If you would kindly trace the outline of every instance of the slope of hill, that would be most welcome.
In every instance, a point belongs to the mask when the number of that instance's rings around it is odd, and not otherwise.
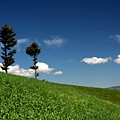
[[[113,104],[120,105],[120,90],[111,89],[105,88],[107,89],[103,88],[98,88],[90,87],[80,86],[70,85],[60,84],[63,86],[68,87],[72,89],[77,90],[79,92],[84,92],[84,93],[92,95],[100,99],[105,100],[105,101]]]
[[[114,86],[112,87],[109,88],[112,89],[120,90],[120,86]]]
[[[43,81],[41,81],[24,77],[12,75],[8,74],[0,73],[0,110],[0,119],[3,120],[23,120],[28,119],[33,120],[31,119],[38,120],[119,120],[120,118],[120,107],[119,105],[115,105],[97,98],[95,96],[87,94],[83,91],[79,91],[61,85]]]

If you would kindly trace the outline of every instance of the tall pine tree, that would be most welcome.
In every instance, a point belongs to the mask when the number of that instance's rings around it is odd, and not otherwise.
[[[5,24],[0,31],[0,41],[2,44],[2,48],[1,46],[2,51],[2,55],[1,58],[2,58],[4,62],[3,62],[1,67],[3,71],[4,69],[7,74],[9,68],[7,68],[15,62],[15,58],[14,60],[13,56],[16,52],[16,50],[14,49],[10,49],[13,47],[17,44],[17,40],[13,37],[17,34],[16,33],[12,28],[10,28],[8,24]]]
[[[39,73],[37,73],[38,66],[36,66],[37,62],[37,57],[41,52],[41,50],[36,42],[33,42],[31,45],[26,48],[26,53],[31,56],[33,57],[33,59],[34,65],[29,67],[34,70],[35,70],[35,77],[36,79],[39,75]]]

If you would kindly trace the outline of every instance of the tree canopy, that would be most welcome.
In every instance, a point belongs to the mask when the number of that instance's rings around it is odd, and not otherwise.
[[[33,42],[31,45],[26,48],[26,53],[31,56],[33,57],[33,59],[34,65],[29,67],[34,70],[35,70],[35,77],[36,79],[39,75],[39,72],[38,74],[36,70],[38,69],[38,66],[36,66],[37,62],[37,58],[38,56],[41,52],[41,50],[36,42]]]
[[[5,24],[2,28],[1,26],[0,35],[0,41],[2,44],[2,48],[1,46],[2,51],[2,55],[1,58],[2,58],[4,62],[3,62],[1,67],[3,71],[4,69],[7,74],[9,68],[7,67],[11,65],[15,62],[15,58],[14,60],[13,56],[16,52],[16,50],[11,48],[13,47],[17,44],[17,40],[14,38],[16,34],[16,32],[11,28],[10,28],[8,24]]]

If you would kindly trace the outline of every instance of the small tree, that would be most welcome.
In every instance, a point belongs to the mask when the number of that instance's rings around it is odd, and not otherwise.
[[[2,48],[1,46],[2,51],[2,55],[1,58],[5,61],[1,64],[3,65],[1,67],[3,71],[4,69],[7,74],[9,68],[7,67],[11,65],[15,62],[15,59],[11,57],[13,57],[13,56],[16,52],[16,50],[15,49],[11,50],[11,48],[15,46],[17,44],[17,40],[15,40],[14,36],[16,35],[16,31],[15,33],[12,28],[10,28],[8,24],[5,24],[0,31],[0,41],[2,44]]]
[[[38,66],[36,66],[37,62],[37,57],[41,52],[41,50],[36,42],[33,42],[31,45],[26,48],[26,53],[31,56],[33,57],[33,59],[34,65],[29,67],[34,70],[35,70],[35,77],[36,79],[39,75],[39,73],[37,73]]]

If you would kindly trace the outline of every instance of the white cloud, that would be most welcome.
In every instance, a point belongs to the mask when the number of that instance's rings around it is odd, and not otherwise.
[[[55,75],[60,75],[64,73],[62,71],[58,71],[53,74]]]
[[[14,65],[16,66],[9,66],[9,68],[8,72],[12,74],[23,76],[29,76],[30,77],[34,76],[34,71],[31,69],[26,70],[28,69],[19,68],[21,67],[18,65]]]
[[[40,73],[44,73],[48,74],[52,72],[54,69],[55,68],[49,68],[49,64],[48,66],[47,64],[42,62],[38,62],[36,65],[38,66],[38,70],[36,70]]]
[[[34,76],[34,70],[30,69],[19,68],[21,67],[19,65],[15,65],[13,66],[9,66],[8,72],[12,74],[23,76],[27,76],[31,77]],[[54,69],[55,68],[50,68],[48,64],[47,66],[47,64],[42,62],[38,62],[37,65],[38,67],[37,72],[39,73],[43,73],[50,74]],[[0,71],[2,71],[3,73],[3,71],[0,67]],[[1,62],[0,65],[2,65]]]
[[[85,58],[80,61],[83,62],[84,62],[88,64],[94,64],[92,65],[99,64],[100,64],[108,62],[110,60],[112,60],[111,57],[107,58],[101,58],[94,57],[90,58]]]
[[[115,59],[114,62],[118,64],[120,64],[120,55],[117,56],[119,57]]]
[[[49,46],[54,46],[52,45],[59,46],[63,45],[63,44],[65,41],[65,39],[57,37],[53,37],[53,39],[51,40],[44,40],[44,43]]]

